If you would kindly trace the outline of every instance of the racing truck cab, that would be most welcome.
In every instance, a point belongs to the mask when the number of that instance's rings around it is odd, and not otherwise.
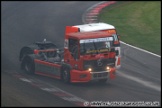
[[[20,54],[21,67],[27,72],[51,77],[61,79],[65,82],[88,82],[92,80],[97,80],[101,82],[106,82],[108,78],[114,79],[115,75],[116,68],[120,67],[120,44],[118,35],[117,35],[115,27],[111,25],[104,23],[91,23],[93,24],[88,24],[72,26],[67,26],[66,29],[65,34],[64,49],[62,50],[58,49],[58,47],[54,44],[45,40],[42,42],[38,42],[33,45],[26,46],[21,49]]]

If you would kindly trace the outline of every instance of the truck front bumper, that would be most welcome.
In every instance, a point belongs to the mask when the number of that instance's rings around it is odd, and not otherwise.
[[[111,71],[105,71],[95,72],[91,72],[87,70],[86,71],[72,70],[70,72],[70,76],[71,82],[88,82],[92,80],[105,79],[109,78],[112,79],[115,77],[115,68],[111,68]]]

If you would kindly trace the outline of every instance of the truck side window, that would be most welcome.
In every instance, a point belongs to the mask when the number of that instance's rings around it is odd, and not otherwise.
[[[69,39],[69,51],[70,51],[72,56],[76,59],[78,58],[78,40],[76,39]]]

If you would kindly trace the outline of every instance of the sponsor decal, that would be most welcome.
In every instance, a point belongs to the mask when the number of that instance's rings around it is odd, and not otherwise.
[[[100,42],[113,41],[113,37],[105,37],[107,38],[102,38],[90,39],[86,39],[80,40],[80,43],[87,43],[96,42]]]

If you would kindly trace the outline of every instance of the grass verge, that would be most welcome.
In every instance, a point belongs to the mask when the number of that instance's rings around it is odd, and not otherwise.
[[[99,17],[100,22],[103,22],[114,25],[116,27],[117,31],[120,36],[120,40],[125,42],[134,46],[136,46],[154,53],[161,55],[161,10],[161,2],[159,1],[118,1],[117,3],[109,6],[103,9],[100,14]]]

